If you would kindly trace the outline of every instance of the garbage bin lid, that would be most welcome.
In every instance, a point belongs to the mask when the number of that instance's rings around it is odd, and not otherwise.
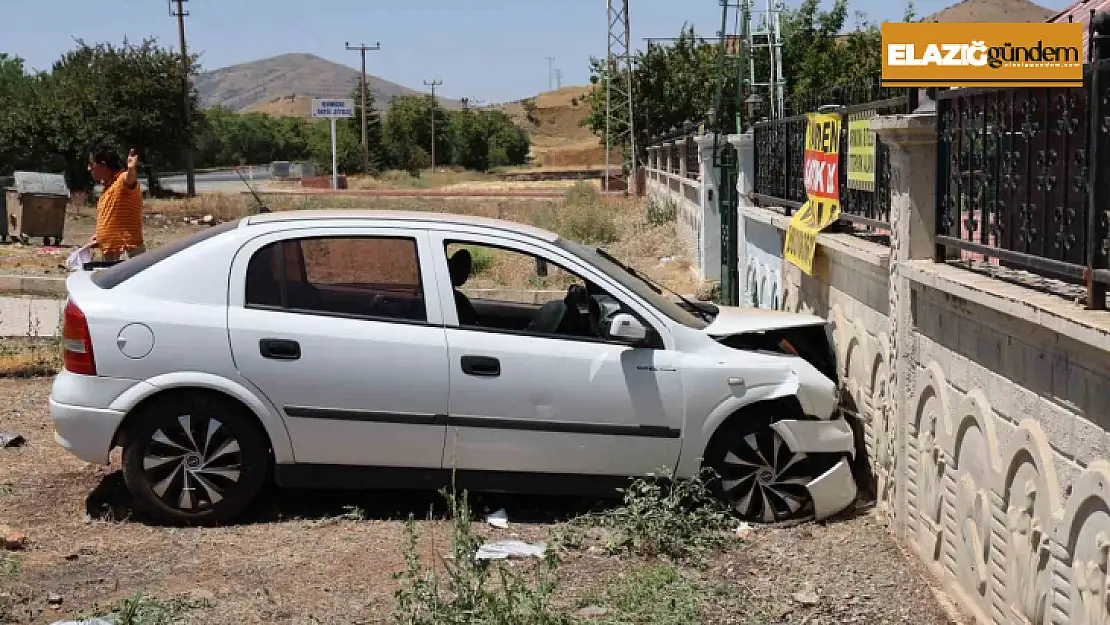
[[[43,173],[37,172],[15,171],[14,176],[15,182],[14,186],[17,192],[21,194],[31,193],[38,194],[56,195],[70,197],[70,192],[66,184],[64,175],[60,174]]]

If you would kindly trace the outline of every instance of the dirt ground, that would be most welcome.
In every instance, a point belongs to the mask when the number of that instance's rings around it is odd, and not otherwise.
[[[421,493],[356,493],[270,492],[249,518],[237,526],[205,529],[160,528],[132,512],[117,464],[100,468],[75,459],[54,443],[47,408],[50,379],[0,380],[0,430],[21,433],[27,442],[17,448],[0,448],[0,526],[27,533],[24,549],[0,553],[0,623],[41,624],[85,614],[100,613],[139,591],[163,603],[169,622],[209,625],[260,623],[388,623],[398,583],[391,575],[403,569],[403,520],[411,514],[419,520],[419,551],[426,560],[449,549],[450,528],[434,495]],[[840,520],[785,529],[755,529],[743,540],[733,537],[725,551],[698,565],[674,566],[630,556],[613,556],[593,547],[565,553],[557,571],[557,601],[580,623],[825,623],[911,623],[923,625],[955,623],[940,606],[917,563],[904,557],[872,512],[862,508]],[[563,499],[488,496],[474,499],[474,510],[506,508],[511,525],[503,531],[479,522],[472,524],[483,537],[550,541],[564,519],[597,503]]]
[[[67,257],[76,248],[88,242],[95,230],[94,208],[84,208],[79,214],[71,210],[67,217],[61,246],[44,247],[41,240],[32,239],[27,246],[16,243],[0,244],[0,275],[9,274],[62,277],[68,273],[64,266]],[[144,237],[148,248],[157,247],[177,238],[190,234],[204,227],[190,224],[175,215],[152,214],[147,216],[144,225]]]

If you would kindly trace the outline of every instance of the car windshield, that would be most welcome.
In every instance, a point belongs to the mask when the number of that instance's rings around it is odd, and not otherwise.
[[[708,324],[673,301],[657,292],[650,284],[599,254],[596,249],[560,238],[556,243],[563,249],[581,258],[645,300],[658,310],[674,321],[694,329],[704,329]]]

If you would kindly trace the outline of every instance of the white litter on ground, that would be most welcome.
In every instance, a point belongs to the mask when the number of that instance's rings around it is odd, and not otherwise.
[[[546,543],[531,544],[515,540],[506,540],[483,544],[477,551],[476,560],[499,560],[514,557],[527,558],[531,557],[542,558],[546,552]]]

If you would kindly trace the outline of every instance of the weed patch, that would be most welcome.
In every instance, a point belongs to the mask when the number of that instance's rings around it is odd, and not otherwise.
[[[21,572],[21,562],[15,555],[5,555],[0,560],[0,577],[5,577],[10,579],[14,579],[18,578]]]
[[[623,493],[622,505],[601,513],[581,517],[572,521],[561,539],[564,545],[572,548],[582,543],[581,531],[592,527],[604,530],[607,536],[605,548],[611,554],[627,553],[650,559],[665,558],[673,561],[698,563],[708,555],[722,549],[732,538],[727,532],[737,523],[731,511],[710,492],[706,484],[713,474],[707,469],[692,480],[676,480],[666,475],[655,474],[636,479]]]
[[[21,378],[55,375],[62,368],[60,341],[56,338],[16,337],[0,339],[0,377]]]
[[[209,602],[185,597],[179,597],[166,600],[145,594],[140,591],[116,603],[106,615],[99,613],[94,605],[92,613],[79,616],[77,621],[88,620],[97,615],[106,617],[117,625],[169,625],[180,622],[182,616],[190,611],[207,607]]]
[[[404,571],[393,576],[403,586],[395,592],[394,621],[400,625],[567,625],[571,620],[551,604],[555,584],[554,573],[558,561],[550,554],[536,565],[510,566],[498,561],[479,560],[477,556],[481,540],[471,531],[471,513],[465,491],[460,495],[453,490],[442,492],[450,507],[452,533],[450,555],[445,558],[433,553],[444,573],[434,564],[427,569],[421,564],[414,521],[411,517],[406,525],[403,549],[406,566]],[[518,569],[531,568],[530,575]]]
[[[654,562],[636,566],[614,583],[588,596],[580,603],[584,606],[599,607],[601,616],[590,621],[601,625],[608,625],[649,623],[653,625],[684,625],[699,622],[700,607],[705,594],[696,584],[686,579],[672,563]]]
[[[646,212],[646,220],[649,226],[655,227],[662,226],[675,221],[677,218],[677,204],[671,199],[661,200],[652,195],[648,200]]]

